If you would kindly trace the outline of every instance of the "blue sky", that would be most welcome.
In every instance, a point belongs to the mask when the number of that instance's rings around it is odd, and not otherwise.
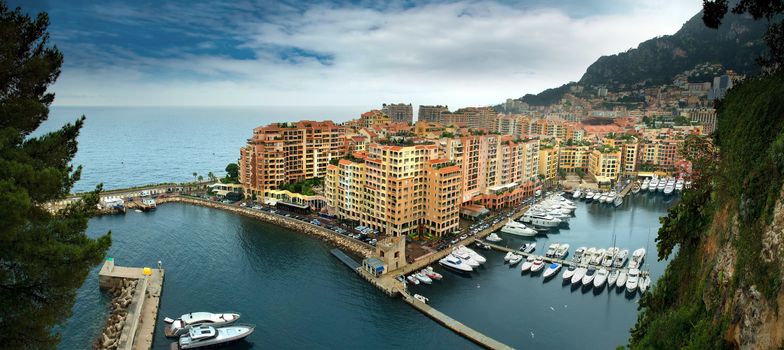
[[[155,106],[159,105],[212,106],[293,105],[379,105],[385,102],[407,102],[416,104],[447,104],[451,107],[491,104],[579,79],[586,67],[601,55],[622,52],[649,38],[673,33],[701,8],[699,0],[463,1],[338,1],[322,2],[300,1],[27,1],[9,1],[30,12],[47,11],[50,15],[52,40],[65,54],[63,73],[54,87],[57,106]]]

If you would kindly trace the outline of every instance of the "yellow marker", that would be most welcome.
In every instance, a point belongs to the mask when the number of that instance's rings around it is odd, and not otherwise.
[[[144,267],[143,270],[143,274],[149,276],[152,274],[152,269],[148,267]]]

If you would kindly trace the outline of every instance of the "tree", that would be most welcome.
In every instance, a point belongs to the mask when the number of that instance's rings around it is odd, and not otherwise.
[[[239,177],[239,168],[237,164],[235,163],[230,163],[226,166],[225,170],[228,178],[237,180]]]
[[[198,175],[197,172],[193,172],[192,175],[194,177],[194,181],[198,181],[197,180]]]
[[[732,8],[732,13],[737,14],[749,13],[756,20],[764,18],[770,23],[766,32],[763,36],[763,40],[767,43],[769,50],[768,54],[758,58],[758,63],[765,69],[769,71],[775,71],[781,68],[784,63],[784,21],[780,15],[784,12],[784,1],[778,0],[739,0],[736,5]],[[703,0],[703,21],[707,27],[717,29],[720,25],[729,8],[727,0]]]
[[[83,282],[91,268],[102,261],[111,242],[111,232],[92,240],[85,233],[89,219],[94,213],[99,197],[101,186],[77,201],[56,212],[47,211],[45,204],[65,197],[80,176],[81,168],[70,165],[77,150],[77,137],[85,119],[84,115],[56,131],[37,137],[29,137],[47,118],[54,95],[46,90],[59,76],[63,58],[58,49],[48,44],[48,15],[42,12],[33,19],[18,9],[11,11],[4,2],[0,1],[0,113],[0,236],[0,330],[0,344],[5,348],[55,348],[60,338],[59,333],[52,332],[52,327],[63,323],[71,313],[76,290]]]
[[[216,177],[213,173],[213,172],[209,171],[207,175],[208,179],[212,182],[216,181]]]
[[[199,175],[197,179],[199,182],[203,181],[204,177],[201,175]]]

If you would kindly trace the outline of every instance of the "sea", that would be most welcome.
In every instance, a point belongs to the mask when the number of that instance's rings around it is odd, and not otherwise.
[[[87,234],[93,237],[112,231],[113,244],[108,254],[120,266],[154,266],[161,260],[166,274],[153,349],[168,349],[172,340],[164,337],[162,319],[194,311],[236,311],[242,314],[241,322],[256,324],[254,335],[230,348],[323,349],[472,349],[478,346],[438,324],[399,300],[382,294],[328,252],[334,247],[313,237],[223,211],[177,203],[162,204],[157,211],[91,218]],[[192,172],[221,174],[227,162],[237,161],[238,151],[254,127],[276,121],[311,119],[349,120],[369,108],[343,108],[239,109],[151,108],[56,108],[38,133],[54,129],[84,113],[88,119],[79,138],[79,150],[73,162],[84,166],[84,173],[74,190],[85,191],[102,182],[106,188],[119,188],[157,182],[192,180]],[[432,306],[469,326],[514,348],[539,349],[607,349],[628,343],[629,331],[637,319],[639,295],[606,288],[600,290],[577,288],[562,283],[560,276],[546,281],[539,275],[521,274],[519,266],[509,267],[500,252],[480,251],[489,261],[467,276],[434,267],[445,276],[442,281],[412,287],[413,291],[429,298]],[[529,240],[500,233],[502,245],[515,248],[534,240],[540,252],[551,242],[570,243],[572,253],[578,246],[597,247],[646,248],[648,253],[644,268],[650,271],[654,282],[662,275],[667,262],[656,260],[655,238],[660,218],[678,198],[658,193],[644,193],[628,197],[620,207],[578,202],[574,217],[563,227]],[[109,297],[98,289],[97,265],[78,291],[72,314],[56,331],[62,333],[61,349],[88,349],[99,334],[107,316]]]

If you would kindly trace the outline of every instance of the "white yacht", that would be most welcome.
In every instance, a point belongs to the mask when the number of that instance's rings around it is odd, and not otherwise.
[[[561,269],[562,265],[559,263],[554,262],[549,265],[548,266],[543,273],[543,278],[547,278],[556,274]]]
[[[594,192],[593,192],[589,190],[586,194],[585,199],[588,202],[593,200],[595,195]]]
[[[584,267],[578,267],[574,272],[571,278],[571,283],[574,284],[580,283],[587,272],[588,269]]]
[[[577,189],[573,192],[572,197],[574,199],[579,199],[582,193],[580,190],[581,189]]]
[[[631,192],[636,195],[637,194],[641,191],[641,187],[639,182],[635,182],[632,186]]]
[[[664,190],[667,184],[667,180],[665,179],[660,179],[657,186],[656,190],[660,192]]]
[[[598,201],[595,200],[595,202],[601,203],[605,203],[607,198],[607,194],[606,193],[602,193],[599,198]]]
[[[521,264],[521,272],[524,272],[530,270],[536,258],[532,255],[529,255],[525,262]]]
[[[572,261],[579,263],[587,248],[585,247],[580,247],[576,249],[573,256]]]
[[[684,186],[684,182],[683,178],[680,178],[676,181],[674,189],[677,191],[681,191],[682,190]]]
[[[558,258],[563,259],[568,253],[570,246],[570,245],[565,243],[564,244],[560,244],[557,248],[554,256]]]
[[[523,255],[511,254],[513,255],[511,259],[509,261],[510,266],[513,266],[520,262],[523,258]]]
[[[531,273],[537,272],[543,269],[545,265],[544,261],[542,257],[537,257],[533,262],[530,268]]]
[[[620,270],[616,269],[609,272],[607,279],[608,288],[615,286],[615,285],[620,273]]]
[[[509,262],[515,254],[511,252],[507,252],[505,256],[504,255],[504,260],[505,262]]]
[[[633,252],[632,256],[629,262],[629,268],[638,268],[641,266],[645,256],[646,252],[647,251],[643,248],[639,248]]]
[[[593,281],[596,276],[596,269],[592,267],[585,272],[585,274],[581,280],[583,285],[590,285]]]
[[[538,233],[537,231],[528,227],[521,223],[511,220],[502,227],[501,232],[519,236],[529,237],[534,236]]]
[[[602,268],[596,272],[596,276],[594,277],[593,284],[595,288],[600,288],[606,283],[609,273],[608,269]]]
[[[531,253],[535,250],[536,246],[536,242],[529,242],[531,243],[527,243],[522,246],[521,246],[519,250],[526,253]]]
[[[532,215],[530,221],[533,225],[545,228],[554,228],[560,225],[561,220],[548,215]]]
[[[210,326],[203,325],[194,327],[189,330],[187,334],[181,335],[177,343],[173,344],[172,348],[183,349],[191,349],[224,344],[242,339],[250,335],[255,329],[255,325],[244,325],[238,324],[217,328]]]
[[[635,268],[636,269],[630,269],[628,272],[628,276],[625,284],[627,292],[633,292],[637,289],[639,280],[639,275],[640,271],[639,270]]]
[[[647,178],[641,183],[640,189],[643,191],[647,191],[649,187],[650,182],[651,180]]]
[[[603,258],[602,259],[601,265],[605,267],[611,267],[614,261],[615,255],[619,252],[619,248],[615,247],[611,247],[606,250]]]
[[[675,188],[675,186],[673,183],[672,185],[668,183],[667,184],[663,190],[663,192],[665,195],[669,195],[673,193]]]
[[[602,261],[605,254],[605,250],[603,249],[598,249],[589,263],[595,265],[600,265]]]
[[[614,199],[615,201],[616,195],[617,195],[615,191],[611,191],[607,196],[606,200],[605,198],[605,203],[609,203],[607,204],[613,203]]]
[[[180,318],[173,320],[168,318],[164,321],[170,325],[166,325],[164,329],[164,335],[167,337],[177,337],[186,333],[192,328],[201,325],[207,325],[220,326],[230,324],[240,318],[240,314],[236,313],[221,313],[199,312],[192,312],[181,316]]]
[[[596,253],[596,248],[592,247],[584,251],[581,258],[580,263],[585,264],[590,264],[594,257]]]
[[[439,260],[439,264],[445,267],[450,268],[459,272],[469,272],[473,271],[473,267],[468,264],[459,258],[451,254]]]
[[[625,249],[618,252],[615,256],[613,263],[613,267],[618,268],[622,268],[625,264],[628,257],[629,250]]]
[[[557,250],[559,249],[560,245],[561,244],[555,243],[549,245],[545,255],[547,257],[554,257]]]
[[[420,283],[420,282],[414,275],[410,275],[405,278],[410,282],[415,285],[419,285]]]
[[[485,257],[477,253],[473,250],[463,245],[461,245],[456,248],[460,251],[468,254],[471,258],[473,260],[481,264],[485,263],[487,261]]]
[[[648,274],[644,274],[639,278],[638,287],[641,293],[645,293],[650,285],[651,281],[649,276]]]
[[[428,276],[421,272],[414,274],[414,277],[421,282],[427,284],[432,284],[432,279],[428,277]]]
[[[413,298],[421,302],[426,304],[429,300],[429,299],[419,294],[414,294]]]
[[[628,275],[626,271],[624,271],[618,270],[620,271],[617,278],[616,283],[616,287],[619,288],[624,288],[628,277]]]
[[[659,181],[659,179],[655,177],[654,177],[650,180],[648,188],[649,192],[655,192],[657,189]]]
[[[565,269],[563,275],[562,273],[562,278],[565,280],[571,280],[572,277],[577,269],[577,267],[573,265],[571,265]]]
[[[495,233],[492,233],[486,237],[484,239],[490,242],[498,242],[502,240],[502,238]]]

